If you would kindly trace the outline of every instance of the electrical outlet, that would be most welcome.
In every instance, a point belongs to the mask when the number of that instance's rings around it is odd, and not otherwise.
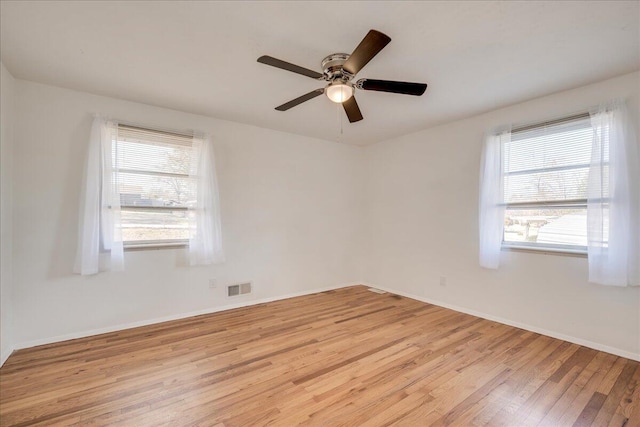
[[[216,280],[214,279],[209,279],[209,289],[215,289],[217,286]]]
[[[443,287],[447,286],[447,278],[444,276],[440,276],[440,281],[439,279],[440,286],[444,286]]]

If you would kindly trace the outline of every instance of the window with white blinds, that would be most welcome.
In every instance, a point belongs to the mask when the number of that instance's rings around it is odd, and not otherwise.
[[[196,205],[196,179],[190,175],[193,151],[193,136],[140,128],[120,124],[118,128],[118,136],[112,150],[115,177],[120,195],[122,236],[124,244],[130,246],[139,245],[186,244],[189,238],[189,208]]]
[[[587,190],[591,157],[593,132],[588,113],[512,131],[511,139],[502,145],[505,215],[503,245],[566,250],[586,251],[587,241]],[[608,147],[604,147],[604,157],[608,162]],[[606,162],[603,176],[607,177]]]

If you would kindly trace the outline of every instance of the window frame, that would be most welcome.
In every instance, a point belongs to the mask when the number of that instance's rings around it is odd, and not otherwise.
[[[124,251],[134,251],[184,248],[188,247],[189,239],[166,239],[144,240],[123,240],[122,241]],[[184,133],[180,132],[163,130],[146,127],[123,123],[117,123],[117,130],[116,145],[120,143],[120,129],[124,128],[137,130],[148,133],[175,137],[192,139],[192,145],[194,136],[192,133]],[[130,169],[117,167],[114,171],[118,174],[124,173],[131,174],[137,174],[156,177],[166,177],[191,178],[190,174],[185,174],[148,170]],[[132,206],[120,204],[120,212],[127,211],[137,211],[146,210],[151,212],[155,212],[164,210],[169,211],[182,211],[186,212],[190,211],[190,207],[178,206]],[[162,146],[166,146],[170,144],[157,141],[155,143]],[[122,193],[119,192],[119,198]]]
[[[543,254],[560,255],[586,257],[587,253],[587,245],[576,245],[548,244],[533,242],[517,242],[505,241],[505,230],[503,225],[503,232],[501,246],[501,250],[527,252]],[[505,214],[510,210],[525,209],[546,209],[550,208],[563,209],[587,209],[587,198],[581,198],[579,199],[572,199],[548,201],[539,201],[515,202],[511,203],[503,202]],[[590,115],[588,111],[560,118],[513,128],[511,132],[511,135],[533,131],[546,127],[585,120],[590,120]],[[590,165],[572,165],[547,168],[530,169],[509,174],[513,175],[549,171],[558,171],[576,169],[582,168]],[[504,151],[504,142],[501,148]]]

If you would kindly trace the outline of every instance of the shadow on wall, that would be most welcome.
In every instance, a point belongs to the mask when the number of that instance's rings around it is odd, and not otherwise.
[[[64,214],[60,213],[56,220],[57,224],[55,240],[57,247],[51,251],[51,257],[47,279],[54,279],[66,277],[73,275],[73,269],[77,244],[79,211],[79,196],[81,192],[87,153],[87,143],[90,133],[93,117],[87,114],[72,133],[72,141],[67,154],[67,165],[62,196],[68,205],[68,211]]]

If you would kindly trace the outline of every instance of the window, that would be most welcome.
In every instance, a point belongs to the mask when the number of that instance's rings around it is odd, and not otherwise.
[[[210,136],[204,133],[193,136],[170,132],[158,131],[127,125],[95,115],[89,137],[85,170],[80,197],[78,241],[74,272],[83,275],[97,274],[102,271],[122,271],[124,267],[124,246],[150,246],[183,244],[188,247],[189,265],[206,265],[224,262],[220,208],[214,152]]]
[[[586,252],[587,242],[587,193],[593,136],[589,114],[585,114],[541,124],[513,130],[510,138],[502,144],[504,219],[503,246],[549,249],[568,251]],[[604,147],[603,177],[608,180],[608,147]]]
[[[121,210],[121,226],[122,240],[125,246],[176,244],[187,244],[190,237],[190,216],[194,213],[188,209],[195,207],[197,194],[197,180],[192,175],[193,137],[169,132],[157,131],[119,124],[117,131],[117,140],[112,146],[114,177],[120,198]]]
[[[496,130],[485,134],[480,165],[479,208],[479,263],[482,268],[495,269],[500,267],[501,247],[517,247],[548,251],[586,253],[588,257],[589,281],[605,285],[634,286],[640,284],[640,240],[640,161],[637,140],[624,100],[617,99],[591,107],[589,113],[511,130]]]

